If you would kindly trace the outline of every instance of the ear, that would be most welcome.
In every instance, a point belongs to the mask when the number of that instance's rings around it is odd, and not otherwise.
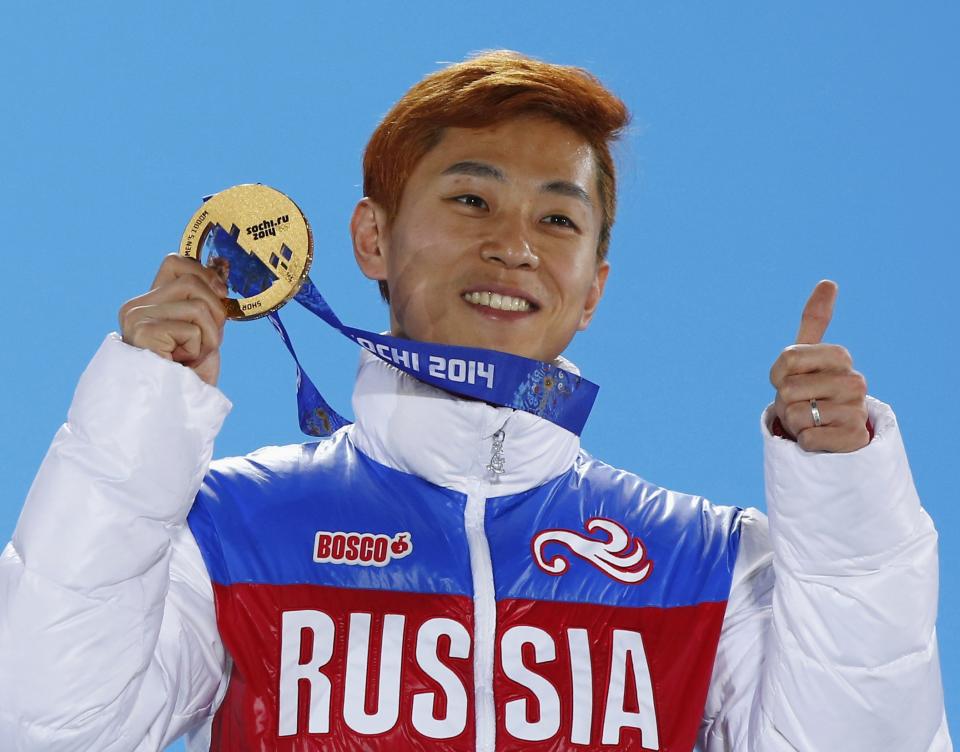
[[[578,328],[578,331],[582,331],[587,328],[601,300],[610,268],[609,262],[605,260],[597,264],[596,272],[585,302],[584,308]]]
[[[386,226],[386,213],[377,203],[368,197],[363,197],[355,207],[350,223],[350,229],[356,261],[362,273],[368,278],[381,281],[387,279],[387,265],[384,250],[387,241]]]

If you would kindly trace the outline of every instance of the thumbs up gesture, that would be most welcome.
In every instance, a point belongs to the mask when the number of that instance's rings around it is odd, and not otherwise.
[[[785,433],[807,451],[850,452],[866,446],[871,439],[867,427],[866,382],[863,376],[854,370],[851,356],[843,346],[821,343],[831,319],[837,294],[837,284],[825,279],[817,284],[803,310],[796,343],[784,349],[771,368],[770,380],[777,391],[774,408]]]

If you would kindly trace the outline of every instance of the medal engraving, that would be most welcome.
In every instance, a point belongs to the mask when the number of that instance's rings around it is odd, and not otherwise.
[[[218,227],[233,237],[237,245],[250,257],[250,279],[244,279],[236,268],[231,270],[230,278],[233,291],[246,297],[229,298],[224,301],[228,317],[235,320],[248,320],[262,317],[278,309],[295,295],[307,277],[313,254],[312,233],[305,216],[291,199],[275,189],[260,184],[244,184],[227,189],[210,197],[197,211],[187,225],[181,239],[179,255],[205,263],[201,257],[208,234]]]

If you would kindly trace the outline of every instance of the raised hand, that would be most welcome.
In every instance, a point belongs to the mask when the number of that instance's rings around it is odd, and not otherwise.
[[[843,346],[821,343],[830,323],[837,294],[837,285],[828,279],[817,283],[804,308],[795,344],[784,349],[771,368],[770,379],[776,390],[775,411],[785,432],[807,451],[850,452],[866,446],[870,440],[866,402],[867,385],[864,377],[854,369],[850,353]]]
[[[149,292],[128,301],[119,309],[119,322],[124,342],[145,349],[191,368],[208,384],[215,385],[219,375],[220,349],[226,317],[222,301],[228,294],[222,269],[206,268],[193,259],[170,255],[163,260]]]

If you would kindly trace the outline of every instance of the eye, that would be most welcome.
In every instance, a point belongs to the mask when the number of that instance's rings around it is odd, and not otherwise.
[[[468,206],[480,209],[484,209],[488,208],[484,199],[472,194],[465,194],[459,196],[453,197],[453,200]]]
[[[553,226],[565,228],[569,228],[575,230],[579,229],[575,223],[567,216],[559,214],[554,214],[546,217],[541,221]]]

